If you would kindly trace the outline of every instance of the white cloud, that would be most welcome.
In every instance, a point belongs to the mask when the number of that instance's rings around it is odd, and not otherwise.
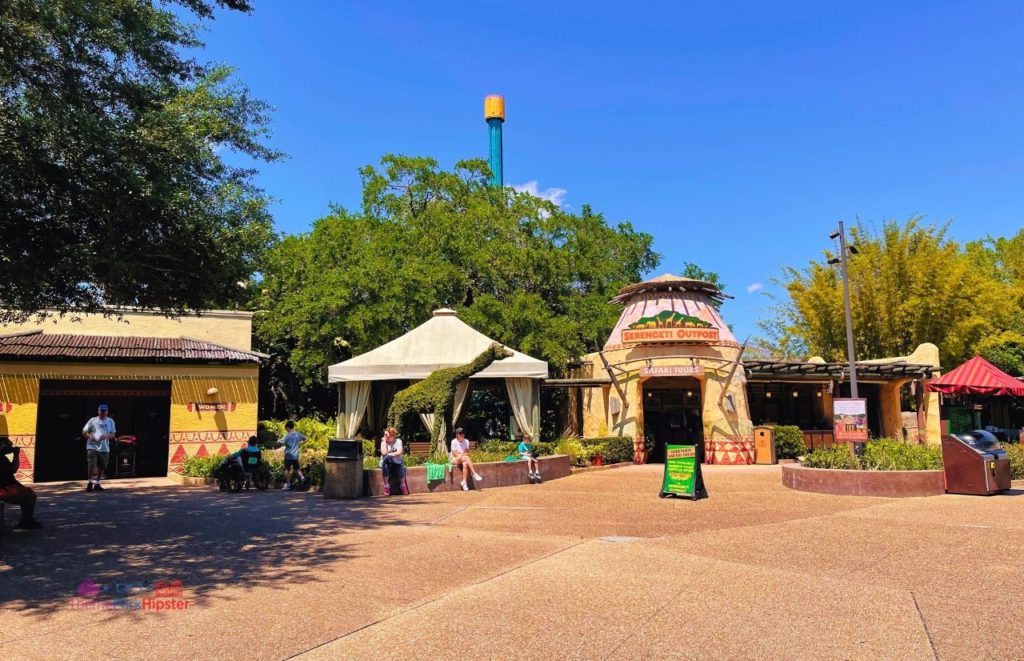
[[[567,189],[554,187],[548,188],[544,190],[539,190],[538,180],[530,180],[523,184],[517,185],[513,184],[511,187],[517,191],[527,193],[533,196],[547,200],[560,207],[564,205],[565,199],[567,195]]]
[[[755,282],[747,286],[746,291],[751,294],[763,289],[764,285],[759,282]]]

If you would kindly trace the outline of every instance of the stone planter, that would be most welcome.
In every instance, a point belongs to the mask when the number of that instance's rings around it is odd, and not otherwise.
[[[471,490],[530,484],[526,461],[514,462],[492,462],[475,464],[476,471],[484,478],[483,482],[476,484],[470,478],[468,485]],[[407,467],[406,474],[407,483],[411,494],[461,490],[461,469],[455,469],[449,473],[446,468],[444,480],[426,482],[426,466]],[[538,458],[538,465],[544,481],[566,477],[571,474],[571,461],[566,454]],[[365,469],[364,474],[364,495],[379,496],[383,495],[381,471],[377,469]],[[398,492],[393,490],[392,494],[397,496]]]
[[[782,477],[783,485],[791,489],[824,494],[885,497],[891,498],[902,497],[916,497],[940,495],[945,494],[944,474],[943,470],[899,471],[875,471],[824,469],[803,467],[798,464],[783,464],[782,469]]]

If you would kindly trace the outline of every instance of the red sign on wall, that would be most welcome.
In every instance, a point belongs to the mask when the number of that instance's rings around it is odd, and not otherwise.
[[[237,406],[236,402],[190,402],[186,405],[189,412],[218,411],[232,412],[236,410]]]
[[[9,413],[13,408],[13,404],[9,402],[0,402],[0,414],[5,414]]]

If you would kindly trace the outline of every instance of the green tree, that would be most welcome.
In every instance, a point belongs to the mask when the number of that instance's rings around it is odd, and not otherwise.
[[[849,262],[853,318],[857,356],[861,359],[906,355],[924,341],[939,345],[943,366],[954,366],[970,357],[992,333],[1007,329],[1021,310],[1019,296],[1008,278],[996,277],[1000,256],[994,251],[995,242],[961,245],[947,237],[947,225],[926,224],[918,216],[903,223],[887,220],[877,232],[859,221],[850,232],[859,252]],[[801,350],[800,358],[819,354],[827,360],[844,360],[846,350],[842,282],[838,267],[827,264],[833,254],[826,252],[822,259],[813,261],[803,270],[789,267],[776,282],[788,296],[773,307],[774,317],[761,324],[773,346]]]
[[[253,185],[253,162],[277,160],[279,154],[263,144],[268,134],[268,107],[231,79],[231,69],[205,66],[185,54],[200,47],[197,21],[211,20],[217,7],[248,12],[251,4],[242,0],[9,0],[0,5],[0,227],[6,249],[0,255],[0,320],[18,319],[45,308],[85,312],[107,305],[130,305],[172,312],[235,304],[247,295],[238,283],[249,279],[274,236],[265,195]]]
[[[685,261],[680,276],[703,281],[716,285],[723,293],[725,289],[725,284],[721,281],[720,274],[712,271],[706,271],[694,262]],[[722,303],[714,301],[713,306],[720,311]]]
[[[657,265],[658,257],[651,249],[652,238],[624,223],[613,227],[587,206],[573,214],[530,194],[487,187],[487,166],[481,159],[458,163],[452,171],[442,170],[433,159],[385,155],[379,167],[362,168],[363,208],[359,214],[337,208],[314,224],[311,232],[285,238],[269,254],[257,296],[256,337],[263,350],[287,357],[287,370],[279,371],[270,386],[287,412],[334,404],[322,389],[326,366],[377,347],[424,322],[437,307],[454,307],[464,321],[499,341],[549,362],[557,374],[572,358],[600,347],[620,312],[607,302],[623,287]]]

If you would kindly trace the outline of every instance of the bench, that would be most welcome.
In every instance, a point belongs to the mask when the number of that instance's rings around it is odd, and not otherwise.
[[[418,456],[430,456],[434,444],[427,442],[409,442],[408,445],[409,453]],[[475,450],[478,445],[476,441],[470,441],[469,445],[470,451]]]

